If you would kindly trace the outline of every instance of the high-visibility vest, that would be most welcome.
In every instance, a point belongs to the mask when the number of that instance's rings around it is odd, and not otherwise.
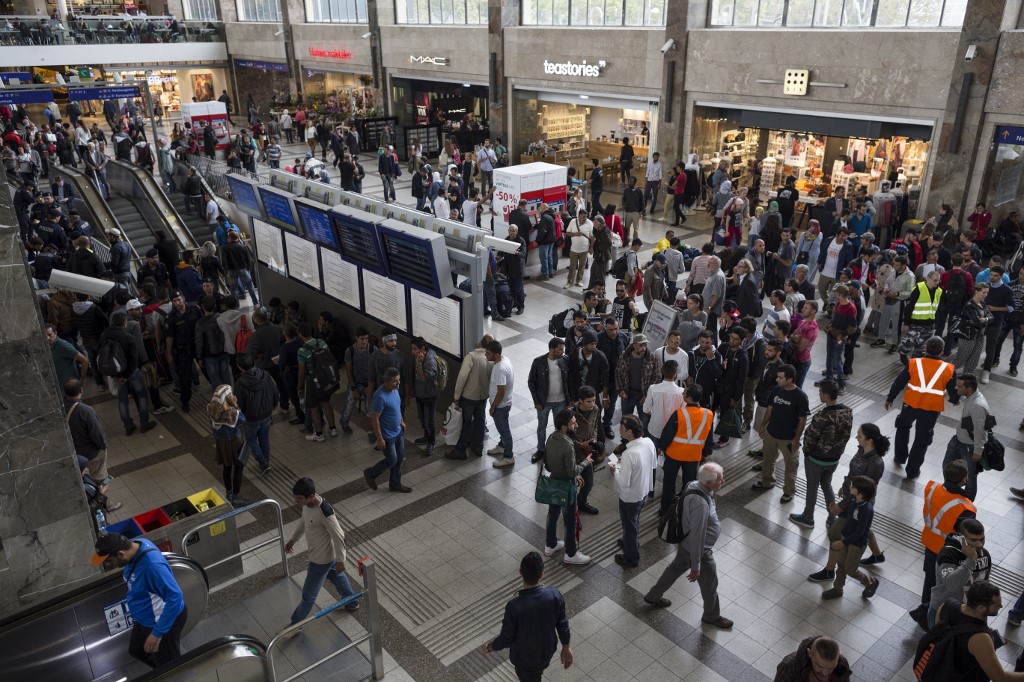
[[[968,498],[948,491],[938,481],[929,481],[925,487],[923,511],[924,526],[921,536],[922,544],[929,550],[936,554],[940,552],[945,542],[946,536],[953,531],[957,520],[966,509],[976,513],[976,507]]]
[[[677,461],[690,462],[697,462],[701,460],[705,443],[712,428],[713,418],[713,412],[709,409],[693,405],[689,405],[676,411],[677,425],[677,432],[666,451],[666,456]]]
[[[945,389],[955,370],[954,365],[936,358],[921,357],[911,359],[908,364],[910,378],[904,396],[904,403],[908,406],[927,411],[942,412],[944,408],[944,399]]]
[[[911,313],[911,320],[919,322],[935,321],[942,293],[942,289],[938,287],[933,291],[928,288],[926,282],[921,282],[916,285],[918,292],[918,298]]]

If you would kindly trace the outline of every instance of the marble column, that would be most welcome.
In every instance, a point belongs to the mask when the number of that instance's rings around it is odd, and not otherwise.
[[[667,3],[666,23],[664,41],[674,40],[674,45],[664,57],[662,90],[657,125],[657,144],[663,160],[672,163],[682,160],[688,146],[684,138],[686,93],[684,88],[687,50],[687,40],[690,17],[704,17],[700,13],[706,6],[705,2],[691,3],[683,1]],[[696,28],[703,28],[702,24]]]
[[[56,378],[49,350],[43,332],[43,321],[30,282],[6,183],[0,192],[0,314],[0,440],[0,607],[0,620],[69,590],[98,572],[89,562],[93,552],[94,534],[84,491],[56,387]]]
[[[992,78],[1000,36],[1002,19],[1008,0],[969,0],[952,67],[946,106],[940,130],[932,137],[937,147],[934,153],[925,210],[919,212],[919,217],[936,215],[943,203],[951,204],[960,222],[972,209],[967,204],[967,193],[975,164],[985,160],[974,158],[980,139],[985,106]],[[957,120],[965,74],[972,76],[965,107]],[[950,148],[955,125],[959,125],[960,140],[955,151]],[[970,45],[976,46],[976,55],[970,63],[964,59]]]
[[[488,62],[491,54],[495,55],[495,72],[489,76],[488,107],[489,111],[489,128],[491,137],[502,137],[507,146],[510,139],[509,131],[511,122],[507,118],[509,99],[512,95],[508,88],[504,72],[504,29],[519,26],[521,16],[521,0],[488,0]]]

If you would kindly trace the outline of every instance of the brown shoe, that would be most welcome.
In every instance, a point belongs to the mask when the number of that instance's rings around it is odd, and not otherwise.
[[[377,490],[378,486],[375,479],[368,474],[364,472],[364,478],[368,486],[372,490]]]
[[[733,621],[727,618],[721,616],[714,620],[708,620],[701,618],[702,622],[722,629],[731,629],[733,626]]]
[[[410,493],[412,492],[412,488],[407,486],[402,485],[397,488],[390,489],[391,492]]]
[[[645,595],[644,600],[646,603],[659,608],[666,608],[671,606],[672,602],[668,599],[663,597],[656,600],[650,600]]]

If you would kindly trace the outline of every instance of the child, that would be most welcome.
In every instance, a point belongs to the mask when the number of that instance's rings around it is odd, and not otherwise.
[[[806,300],[805,296],[798,291],[799,287],[798,281],[794,279],[790,279],[785,282],[784,290],[786,295],[785,302],[785,307],[790,313],[791,318],[798,315],[802,302]]]
[[[836,288],[841,285],[845,286],[849,289],[853,274],[852,269],[846,268],[838,273],[837,281],[829,292],[828,308],[827,312],[831,312],[834,308],[836,304]]]
[[[822,599],[833,599],[842,597],[847,575],[856,579],[865,586],[861,596],[867,600],[874,595],[879,585],[879,580],[864,573],[860,568],[860,559],[864,552],[870,534],[873,517],[873,499],[877,488],[873,480],[866,476],[854,476],[851,482],[850,490],[856,502],[844,510],[842,518],[846,519],[843,526],[841,539],[832,544],[832,548],[840,552],[836,569],[836,575],[833,587],[822,594]]]
[[[227,501],[235,507],[245,506],[247,502],[240,497],[240,489],[244,468],[244,462],[240,457],[243,445],[242,428],[245,418],[237,406],[236,398],[233,394],[231,386],[224,384],[217,387],[207,408],[207,413],[211,420],[215,449],[216,462],[221,465]]]

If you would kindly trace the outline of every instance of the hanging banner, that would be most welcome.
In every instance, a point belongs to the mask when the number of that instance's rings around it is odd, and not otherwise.
[[[131,98],[136,98],[141,96],[141,92],[139,86],[110,86],[112,87],[90,88],[69,88],[68,92],[70,100],[74,101],[89,100],[107,100]]]
[[[49,89],[43,90],[6,90],[0,91],[0,105],[27,104],[45,104],[54,100],[53,94]]]

